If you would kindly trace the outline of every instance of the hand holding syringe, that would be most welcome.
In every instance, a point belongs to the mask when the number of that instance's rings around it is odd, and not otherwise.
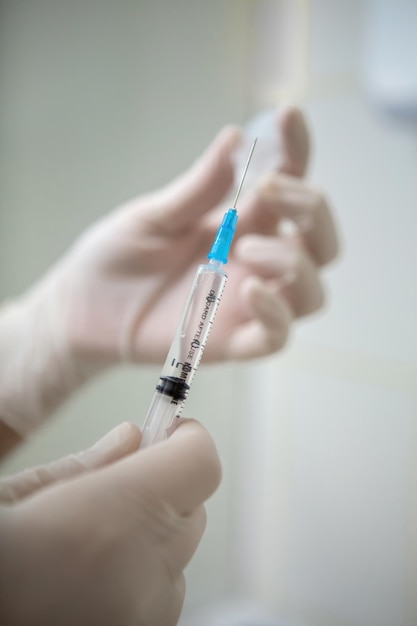
[[[226,263],[238,219],[236,205],[256,143],[256,138],[252,145],[240,182],[233,205],[225,214],[212,247],[208,255],[209,263],[199,266],[181,319],[159,379],[154,395],[143,426],[141,448],[166,439],[173,427],[175,421],[181,414],[189,389],[202,357],[222,295],[227,276],[222,266]]]

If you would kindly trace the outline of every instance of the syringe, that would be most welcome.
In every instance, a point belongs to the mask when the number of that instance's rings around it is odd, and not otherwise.
[[[174,428],[176,419],[180,417],[184,405],[193,379],[200,363],[214,320],[221,299],[227,276],[222,266],[226,263],[238,219],[236,205],[256,143],[256,138],[251,148],[232,207],[226,212],[208,256],[209,262],[199,266],[182,316],[163,368],[143,426],[141,447],[145,447],[166,439]]]

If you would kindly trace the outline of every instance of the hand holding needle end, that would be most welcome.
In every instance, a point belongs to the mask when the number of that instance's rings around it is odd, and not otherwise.
[[[238,220],[236,206],[256,143],[256,138],[253,143],[244,169],[232,208],[227,211],[217,232],[214,242],[208,255],[209,263],[199,266],[182,316],[158,382],[143,426],[141,447],[145,447],[166,439],[175,427],[176,419],[180,417],[187,395],[203,354],[221,298],[227,276],[223,268],[226,263]]]

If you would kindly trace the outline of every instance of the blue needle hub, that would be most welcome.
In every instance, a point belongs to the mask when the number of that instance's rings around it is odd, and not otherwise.
[[[217,232],[216,238],[208,255],[208,258],[226,264],[228,260],[228,256],[231,245],[236,228],[238,217],[236,209],[230,208],[224,216],[223,220]]]

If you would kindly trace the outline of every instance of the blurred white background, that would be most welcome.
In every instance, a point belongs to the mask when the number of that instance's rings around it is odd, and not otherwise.
[[[417,29],[416,1],[309,0],[111,1],[5,0],[0,9],[0,296],[9,299],[33,283],[89,223],[131,196],[164,184],[190,164],[221,126],[229,122],[244,123],[253,113],[289,100],[305,107],[315,141],[310,178],[332,198],[342,237],[343,251],[338,263],[325,274],[329,293],[327,310],[298,324],[286,352],[254,364],[201,368],[187,405],[187,413],[203,421],[216,438],[224,468],[224,483],[209,504],[209,528],[187,575],[188,592],[183,621],[203,625],[204,616],[230,599],[244,598],[276,610],[290,624],[325,626],[411,626],[417,623],[417,425],[416,402],[417,346],[417,139],[416,102],[417,64],[412,25]],[[110,372],[81,392],[38,434],[1,467],[4,474],[85,447],[121,420],[143,421],[159,369],[125,368]],[[219,608],[210,625],[227,624]]]

